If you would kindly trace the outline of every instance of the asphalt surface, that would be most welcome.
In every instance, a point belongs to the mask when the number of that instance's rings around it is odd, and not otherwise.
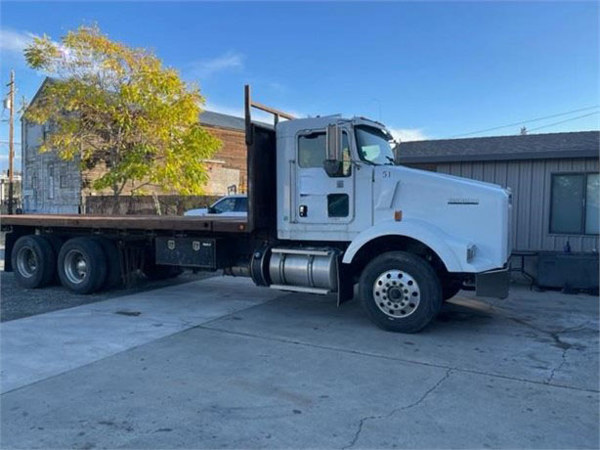
[[[336,309],[335,298],[283,293],[253,286],[247,279],[215,278],[130,295],[2,323],[2,379],[0,447],[5,448],[502,448],[599,448],[598,297],[531,291],[516,285],[507,301],[479,300],[464,292],[445,305],[438,319],[420,334],[406,335],[384,332],[370,324],[355,300]]]

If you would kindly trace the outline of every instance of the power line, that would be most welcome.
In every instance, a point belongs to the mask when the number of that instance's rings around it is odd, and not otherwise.
[[[597,111],[590,113],[576,117],[557,122],[550,124],[542,126],[527,130],[527,132],[533,131],[545,128],[564,123],[571,121],[576,120],[593,115],[600,113],[600,111]]]
[[[450,138],[455,138],[459,137],[468,136],[481,133],[520,125],[524,124],[557,117],[563,116],[575,113],[600,107],[599,105],[596,105],[565,112],[551,115],[522,121],[520,121],[505,125],[489,128],[467,133],[453,136]]]

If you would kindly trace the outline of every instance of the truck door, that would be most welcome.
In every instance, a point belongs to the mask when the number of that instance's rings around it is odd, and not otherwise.
[[[324,161],[326,157],[326,130],[310,131],[297,135],[296,147],[297,153],[297,170],[295,196],[295,222],[301,224],[346,224],[352,221],[354,217],[354,179],[351,158],[349,133],[346,129],[342,131],[342,148],[343,162],[340,172],[334,176],[328,176],[324,168]]]

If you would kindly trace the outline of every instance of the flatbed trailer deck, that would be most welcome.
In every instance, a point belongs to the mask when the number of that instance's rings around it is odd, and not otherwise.
[[[5,241],[5,270],[9,271],[21,268],[21,273],[27,272],[27,265],[37,267],[42,256],[29,264],[17,256],[21,250],[14,250],[20,238],[29,236],[30,246],[35,240],[40,248],[46,247],[44,259],[63,261],[60,250],[66,242],[74,239],[89,245],[102,247],[108,271],[114,273],[106,287],[130,279],[129,274],[139,269],[153,280],[178,275],[183,267],[193,270],[211,270],[224,269],[236,265],[236,259],[228,256],[234,248],[251,255],[251,250],[247,248],[251,239],[246,218],[234,218],[183,216],[120,216],[57,214],[27,214],[22,215],[0,215],[0,229],[8,232]],[[88,250],[90,259],[101,254],[100,250]],[[90,286],[79,293],[88,293],[100,287]],[[30,282],[36,287],[35,277],[21,281]],[[71,273],[76,274],[78,269],[70,267]]]
[[[0,215],[0,225],[4,228],[15,226],[22,227],[72,228],[106,230],[135,231],[166,231],[201,232],[246,233],[248,228],[246,219],[240,218],[201,217],[193,216],[111,216],[89,215],[77,215],[28,214],[24,215]]]

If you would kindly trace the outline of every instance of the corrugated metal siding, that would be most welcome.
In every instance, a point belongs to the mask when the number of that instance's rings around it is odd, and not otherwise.
[[[438,172],[494,183],[511,188],[513,195],[513,216],[512,245],[514,250],[551,251],[562,251],[568,239],[572,251],[589,252],[599,248],[599,236],[563,235],[549,234],[551,177],[552,173],[571,172],[599,172],[599,160],[595,158],[575,159],[509,161],[440,163],[437,167]]]

